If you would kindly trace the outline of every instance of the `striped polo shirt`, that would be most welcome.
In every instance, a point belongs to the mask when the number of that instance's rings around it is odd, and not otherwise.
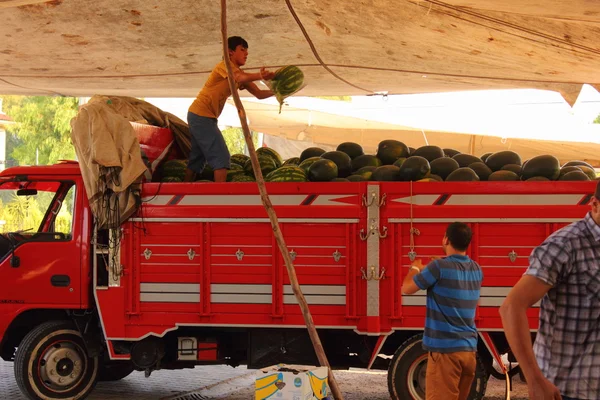
[[[467,256],[459,255],[453,255],[445,258],[433,261],[429,264],[418,274],[414,276],[413,280],[420,289],[427,290],[427,306],[425,327],[423,341],[423,348],[427,351],[445,353],[464,351],[476,351],[477,345],[477,332],[474,320],[476,308],[479,300],[483,274],[479,265]]]

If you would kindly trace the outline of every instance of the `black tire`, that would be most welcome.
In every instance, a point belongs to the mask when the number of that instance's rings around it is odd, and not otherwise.
[[[116,381],[120,380],[130,375],[134,370],[133,364],[129,361],[116,361],[102,363],[99,368],[98,375],[98,382]]]
[[[427,360],[427,353],[422,347],[422,334],[418,334],[405,341],[398,349],[395,353],[389,365],[388,372],[388,389],[392,400],[405,400],[409,399],[418,400],[425,400],[425,379]],[[479,400],[484,397],[489,376],[485,371],[483,364],[477,356],[477,361],[476,374],[468,400]]]
[[[71,323],[64,321],[52,321],[41,324],[28,333],[19,345],[15,356],[14,367],[15,378],[20,389],[29,399],[40,400],[85,399],[94,388],[97,380],[98,368],[98,357],[91,358],[87,355],[85,343],[79,331],[75,329]]]

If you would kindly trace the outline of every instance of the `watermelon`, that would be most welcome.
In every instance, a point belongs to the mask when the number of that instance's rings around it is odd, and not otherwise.
[[[563,176],[565,174],[569,172],[575,171],[579,171],[584,172],[577,166],[564,166],[560,169],[559,178]]]
[[[430,179],[434,181],[443,182],[444,180],[438,175],[434,174],[430,174],[429,176],[428,174],[428,179]]]
[[[351,163],[353,171],[357,171],[362,168],[367,166],[378,167],[382,165],[382,161],[374,155],[362,155],[353,159]]]
[[[480,180],[477,174],[471,168],[465,167],[461,167],[450,173],[446,179],[447,182],[456,181],[478,181]]]
[[[450,173],[459,168],[459,165],[457,161],[451,158],[446,157],[442,157],[434,160],[430,162],[431,173],[439,176],[444,180]]]
[[[396,140],[385,140],[379,143],[377,152],[377,156],[381,161],[383,165],[392,165],[398,158],[405,157],[409,157],[409,150],[407,146],[403,143]]]
[[[336,164],[331,160],[322,158],[316,161],[310,165],[307,175],[310,181],[319,182],[325,182],[330,181],[338,176],[338,169]]]
[[[179,160],[175,159],[173,160],[169,160],[164,162],[162,166],[162,175],[161,173],[162,178],[177,178],[181,180],[179,181],[184,181],[185,174],[187,167],[187,160]]]
[[[550,181],[549,179],[543,176],[536,176],[526,179],[526,181]]]
[[[556,180],[560,175],[560,164],[558,159],[551,155],[542,155],[531,158],[522,168],[521,177],[522,180],[528,180],[534,177],[545,177],[550,180]],[[578,170],[577,166],[572,168]]]
[[[341,178],[337,177],[339,178],[335,178],[330,181],[331,182],[350,182],[350,180],[346,178]]]
[[[298,91],[303,87],[304,75],[302,71],[296,66],[286,66],[277,70],[273,78],[270,83],[271,88],[280,105],[279,112],[280,114],[284,99],[292,95]]]
[[[405,181],[416,181],[422,179],[426,177],[430,174],[431,167],[427,159],[419,156],[412,156],[407,158],[400,168],[398,175],[398,180]]]
[[[300,162],[301,162],[309,158],[315,157],[319,157],[326,152],[325,150],[317,147],[311,147],[302,151],[301,155],[300,156]]]
[[[315,162],[322,159],[320,158],[322,157],[318,156],[316,157],[311,157],[307,159],[306,159],[299,164],[300,169],[301,168],[307,173],[310,166]]]
[[[340,151],[345,153],[352,159],[364,154],[363,148],[359,144],[352,142],[344,142],[337,146],[336,151]]]
[[[400,173],[400,168],[393,165],[384,165],[379,167],[373,172],[372,177],[372,181],[397,181]]]
[[[249,175],[244,174],[242,175],[237,175],[233,176],[231,182],[255,182],[255,178],[253,176],[249,176]]]
[[[409,156],[412,156],[416,150],[416,149],[412,147],[408,147],[409,151]]]
[[[282,165],[284,166],[289,165],[299,165],[300,163],[300,158],[298,157],[293,157],[284,161]]]
[[[579,165],[578,168],[579,168],[587,175],[590,180],[595,180],[596,178],[596,173],[594,169],[584,165]]]
[[[256,154],[259,155],[264,155],[272,157],[276,163],[278,169],[283,163],[282,159],[281,157],[277,151],[268,147],[261,147],[256,150]]]
[[[266,176],[265,180],[268,182],[305,182],[308,180],[306,174],[303,169],[297,166],[290,166],[281,167],[271,172]]]
[[[258,159],[259,163],[263,176],[265,176],[278,168],[277,162],[274,158],[269,155],[265,154],[259,154]],[[247,175],[254,176],[255,177],[251,161],[249,158],[244,166],[244,169]]]
[[[589,181],[589,178],[584,172],[580,171],[572,171],[565,174],[558,179],[561,181]]]
[[[586,166],[593,169],[593,166],[586,162],[585,161],[573,160],[574,161],[570,161],[564,164],[563,167],[570,166],[582,166],[580,165]]]
[[[166,183],[171,183],[182,182],[183,180],[178,177],[174,176],[166,176],[161,179],[161,182]]]
[[[246,175],[245,171],[243,170],[228,170],[227,172],[227,176],[226,180],[227,182],[231,182],[234,176],[241,175]]]
[[[447,157],[451,158],[456,155],[461,153],[460,152],[460,151],[454,149],[448,148],[444,148],[443,150],[445,157]]]
[[[508,164],[515,164],[522,165],[522,161],[520,156],[515,152],[507,150],[494,153],[488,157],[485,162],[488,167],[493,171],[499,171],[504,166]]]
[[[424,157],[426,159],[430,162],[434,160],[439,158],[443,158],[445,155],[444,151],[440,147],[431,145],[426,145],[428,146],[423,146],[416,149],[413,155],[418,156]]]
[[[374,166],[365,166],[356,171],[355,170],[355,174],[361,175],[366,172],[373,172],[378,168]]]
[[[338,177],[346,177],[350,175],[352,171],[351,159],[349,155],[343,152],[339,151],[331,151],[323,154],[320,158],[332,160],[337,165],[338,171]]]
[[[517,164],[506,164],[508,165],[504,165],[500,170],[504,170],[511,171],[515,173],[519,176],[521,176],[522,166]]]
[[[466,167],[476,162],[481,162],[483,161],[479,158],[475,156],[469,154],[465,154],[461,153],[454,156],[451,158],[453,159],[458,162],[458,163],[461,168]]]
[[[470,168],[477,174],[481,181],[487,181],[492,172],[490,168],[482,162],[477,162],[470,164],[468,167]]]
[[[229,170],[244,170],[243,165],[240,165],[236,163],[230,163],[230,167]]]
[[[244,154],[235,154],[230,157],[230,162],[233,163],[237,164],[243,167],[244,166],[246,162],[250,157]]]
[[[499,170],[494,172],[488,177],[488,181],[518,181],[519,177],[515,172],[506,170]]]
[[[356,175],[351,175],[347,177],[347,180],[350,182],[361,182],[366,181],[369,179],[365,179],[363,176],[359,175],[358,175],[354,174]]]
[[[484,163],[485,163],[485,162],[490,155],[494,153],[489,152],[488,153],[484,153],[480,158]]]
[[[371,180],[374,172],[377,168],[371,167],[364,167],[359,170],[354,172],[353,175],[358,175],[362,176],[365,180]]]
[[[404,162],[405,162],[407,158],[403,157],[402,157],[398,159],[392,164],[400,168]]]

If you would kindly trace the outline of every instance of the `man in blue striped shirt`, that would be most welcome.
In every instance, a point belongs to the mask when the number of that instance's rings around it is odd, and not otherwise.
[[[448,226],[442,244],[446,257],[432,260],[427,266],[423,266],[421,259],[414,261],[403,283],[402,294],[412,294],[420,290],[427,290],[427,305],[425,328],[423,338],[423,348],[429,352],[426,377],[426,400],[464,400],[468,398],[475,375],[476,366],[477,332],[474,321],[476,308],[478,303],[483,276],[480,266],[466,255],[473,234],[468,225],[456,221]]]

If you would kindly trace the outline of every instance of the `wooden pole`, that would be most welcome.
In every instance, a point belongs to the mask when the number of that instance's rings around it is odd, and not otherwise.
[[[262,202],[269,217],[276,240],[284,260],[292,288],[295,296],[301,309],[307,329],[320,365],[328,367],[328,379],[330,388],[335,399],[339,400],[343,400],[343,396],[332,371],[316,329],[308,305],[299,285],[295,269],[285,241],[280,228],[277,216],[273,208],[265,186],[264,180],[247,122],[246,114],[238,93],[233,76],[228,52],[227,35],[226,0],[221,0],[221,27],[224,59],[227,72],[230,89],[237,109],[254,172],[258,186]]]

